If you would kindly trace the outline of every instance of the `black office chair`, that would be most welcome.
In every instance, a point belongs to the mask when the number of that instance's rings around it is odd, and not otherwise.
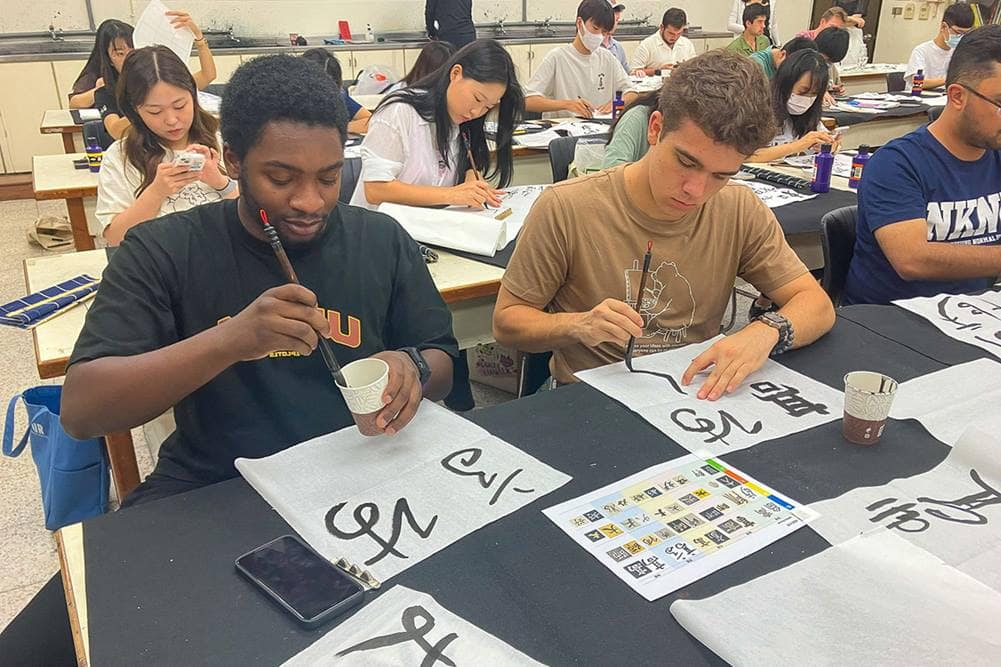
[[[886,76],[887,91],[891,93],[904,91],[906,87],[906,83],[903,72],[890,72]]]
[[[937,120],[942,114],[944,110],[944,105],[939,107],[933,107],[929,108],[928,113],[929,122],[933,122]]]
[[[338,201],[341,203],[349,204],[352,198],[360,177],[362,163],[360,157],[353,157],[345,160],[342,168],[341,179],[341,187]]]
[[[548,148],[551,166],[553,183],[558,183],[568,179],[569,166],[572,162],[574,158],[578,137],[561,137],[551,141]]]
[[[518,398],[535,394],[550,376],[550,370],[549,363],[553,352],[542,352],[540,353],[523,353],[517,393]]]
[[[101,146],[102,150],[107,150],[110,145],[114,142],[114,138],[106,131],[103,120],[92,120],[83,123],[82,130],[85,147],[92,144],[95,140]]]
[[[850,206],[831,211],[824,215],[821,221],[822,234],[821,239],[825,265],[821,284],[836,307],[840,305],[841,298],[855,246],[857,217],[857,206]]]

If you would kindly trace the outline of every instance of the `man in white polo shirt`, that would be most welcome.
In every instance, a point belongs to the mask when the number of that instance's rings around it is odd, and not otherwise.
[[[683,35],[687,20],[686,12],[678,8],[671,8],[665,12],[658,32],[646,38],[639,44],[630,61],[629,70],[635,74],[651,76],[658,70],[668,70],[684,61],[695,57],[696,51],[693,42]]]
[[[626,105],[636,97],[635,88],[628,75],[614,55],[607,49],[601,47],[604,37],[614,26],[613,11],[607,0],[582,0],[577,11],[577,34],[571,44],[554,49],[547,54],[525,88],[525,109],[531,112],[541,112],[545,118],[553,118],[577,116],[589,118],[596,114],[610,113],[616,91],[623,91]]]
[[[913,50],[905,71],[905,80],[912,86],[913,77],[919,70],[923,70],[924,80],[923,86],[925,90],[941,87],[945,84],[950,61],[955,48],[964,35],[973,28],[974,16],[971,7],[966,4],[955,4],[945,10],[938,34],[934,39],[918,45]]]

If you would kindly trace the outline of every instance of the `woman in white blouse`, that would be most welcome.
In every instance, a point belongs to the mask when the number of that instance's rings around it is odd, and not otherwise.
[[[419,206],[455,205],[481,209],[486,205],[499,205],[499,192],[489,181],[496,181],[496,187],[502,188],[509,184],[513,175],[512,135],[516,120],[523,112],[524,100],[511,57],[503,46],[492,40],[477,40],[458,51],[443,67],[408,88],[390,94],[379,105],[370,121],[368,133],[361,146],[362,170],[351,204],[373,208],[385,202]],[[484,127],[484,117],[495,108],[497,115],[494,160],[488,147]],[[467,147],[484,180],[478,179],[467,156]]]
[[[195,82],[186,65],[166,46],[151,46],[132,51],[126,58],[122,70],[120,106],[131,125],[123,137],[112,144],[104,154],[98,181],[98,193],[95,215],[104,228],[103,235],[109,245],[118,245],[129,229],[145,221],[214,201],[238,196],[236,182],[227,176],[220,165],[219,121],[199,107]],[[194,171],[185,166],[173,164],[176,154],[181,151],[199,153],[204,159],[202,170]]]
[[[727,29],[737,37],[744,32],[744,27],[742,24],[742,15],[747,4],[754,3],[761,4],[767,8],[769,12],[766,27],[766,36],[768,36],[774,46],[778,46],[782,44],[778,33],[776,7],[778,0],[732,0],[732,5],[728,19]]]

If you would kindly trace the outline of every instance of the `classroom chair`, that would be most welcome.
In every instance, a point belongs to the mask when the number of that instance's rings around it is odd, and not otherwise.
[[[579,137],[561,137],[550,141],[548,149],[551,166],[553,183],[558,183],[568,179],[569,165],[573,162],[577,143]]]
[[[345,160],[342,170],[341,179],[341,187],[338,201],[345,204],[349,204],[357,185],[360,176],[362,164],[360,157],[352,157]]]
[[[522,353],[521,367],[519,376],[517,398],[535,394],[543,384],[551,376],[549,365],[552,353],[548,351],[539,353]]]
[[[887,91],[891,93],[904,91],[906,87],[906,83],[903,72],[890,72],[886,76]]]
[[[944,110],[944,106],[939,107],[933,107],[929,108],[928,113],[929,122],[933,122],[939,118],[942,114]]]
[[[821,285],[828,294],[836,308],[839,306],[850,263],[853,256],[856,236],[857,206],[850,206],[831,211],[824,215],[821,221],[821,238],[824,261],[824,270]]]

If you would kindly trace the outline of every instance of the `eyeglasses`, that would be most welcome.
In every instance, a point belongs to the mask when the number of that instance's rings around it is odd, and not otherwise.
[[[998,102],[982,94],[973,88],[965,84],[960,83],[959,85],[977,97],[994,106],[997,110],[998,115],[1001,115],[1001,102]]]

